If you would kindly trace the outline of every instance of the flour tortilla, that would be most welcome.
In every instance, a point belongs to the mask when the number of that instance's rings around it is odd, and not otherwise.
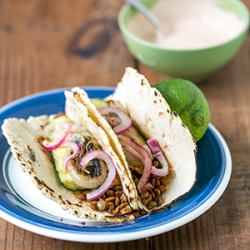
[[[136,190],[134,184],[131,180],[127,174],[127,171],[120,159],[117,155],[115,151],[113,146],[112,146],[108,136],[102,128],[90,118],[90,114],[88,109],[81,103],[79,94],[74,91],[75,89],[70,90],[72,91],[65,91],[66,101],[65,111],[70,120],[74,121],[76,123],[84,126],[88,128],[89,132],[93,135],[99,144],[107,154],[109,154],[113,160],[116,164],[116,169],[119,176],[121,180],[123,187],[123,191],[128,198],[130,204],[133,209],[138,210],[139,208],[138,202],[136,196]]]
[[[98,221],[121,222],[135,219],[134,214],[112,216],[107,212],[103,212],[95,211],[91,209],[88,202],[80,199],[71,191],[63,187],[60,183],[56,174],[52,157],[41,145],[40,140],[44,135],[43,128],[53,116],[45,116],[31,117],[27,120],[14,118],[6,119],[2,127],[3,133],[7,139],[14,157],[18,162],[23,171],[30,175],[33,181],[45,196],[55,201],[61,205],[63,209],[67,210],[72,214],[82,218],[94,219]],[[68,91],[65,94],[67,99],[65,109],[66,115],[76,123],[85,125],[95,138],[104,151],[111,156],[116,166],[117,172],[120,178],[123,186],[123,191],[128,197],[131,204],[134,204],[134,208],[138,210],[138,204],[136,203],[135,194],[130,190],[131,182],[123,172],[124,168],[116,154],[110,145],[105,132],[90,119],[86,110],[82,107],[79,109],[74,107],[76,102],[72,92]],[[78,118],[78,111],[81,110],[81,118]]]
[[[174,176],[169,185],[167,191],[163,193],[164,203],[160,206],[153,209],[156,210],[168,205],[181,196],[188,192],[193,185],[196,179],[196,144],[187,127],[182,122],[177,113],[172,112],[168,104],[157,89],[151,87],[146,78],[135,70],[131,68],[127,68],[122,80],[118,84],[113,95],[109,96],[107,99],[120,101],[127,111],[135,126],[146,139],[152,138],[156,139],[165,157],[173,168]],[[128,171],[128,176],[132,179],[128,164],[127,164],[123,150],[116,135],[111,127],[106,120],[101,115],[88,97],[86,92],[78,88],[73,90],[81,97],[82,103],[88,108],[90,116],[98,125],[102,127],[107,134],[114,149],[122,162]],[[149,212],[152,212],[144,206],[140,199],[139,193],[137,193],[139,206]]]

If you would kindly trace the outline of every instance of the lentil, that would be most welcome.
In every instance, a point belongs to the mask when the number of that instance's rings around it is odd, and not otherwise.
[[[143,199],[142,200],[143,205],[147,205],[149,201],[153,200],[152,199],[152,195],[149,195],[147,198]]]
[[[156,196],[162,195],[161,194],[161,192],[159,188],[154,188],[154,190],[153,190]]]
[[[166,189],[163,185],[160,185],[159,188],[162,194],[163,193],[167,190]]]
[[[167,181],[166,177],[164,177],[160,179],[161,184],[164,186],[166,186],[167,182]]]
[[[115,206],[113,202],[108,202],[108,210],[113,210]]]
[[[132,210],[130,206],[128,205],[127,204],[124,208],[120,209],[120,213],[123,214],[128,214],[132,212]]]
[[[156,201],[158,206],[163,204],[163,198],[160,194],[160,196],[158,196],[155,198],[155,202]]]
[[[114,216],[118,214],[120,209],[118,208],[120,207],[116,207],[115,209],[110,211],[110,213]]]
[[[161,179],[157,179],[155,182],[155,186],[158,187],[161,185],[160,180]]]
[[[80,193],[79,193],[77,197],[82,200],[86,200],[86,194],[82,192]]]
[[[106,202],[113,201],[117,198],[113,196],[114,197],[109,197],[105,199]]]
[[[91,202],[90,201],[90,206],[92,210],[97,211],[98,211],[97,202],[93,202],[95,201]]]
[[[156,179],[154,178],[152,178],[151,183],[154,188],[155,186]]]
[[[150,194],[148,191],[145,191],[141,193],[141,198],[143,199],[147,198]]]
[[[118,185],[120,186],[115,186],[114,189],[116,191],[121,191],[122,190],[122,186]]]
[[[156,207],[157,205],[156,201],[149,201],[148,206],[149,209],[152,209]]]
[[[98,202],[97,201],[97,206],[98,210],[103,211],[107,209],[108,205],[108,203],[104,200],[100,198]]]
[[[115,201],[114,202],[115,206],[119,206],[121,202],[121,200],[117,197],[115,197]]]
[[[111,189],[107,191],[106,194],[108,197],[113,197],[114,195],[114,190]]]

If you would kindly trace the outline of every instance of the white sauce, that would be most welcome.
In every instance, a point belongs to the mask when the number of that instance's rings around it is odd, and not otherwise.
[[[192,49],[203,48],[220,44],[229,40],[241,32],[244,28],[244,22],[237,17],[235,13],[223,10],[208,0],[161,0],[151,10],[160,21],[164,33],[164,37],[160,39],[155,30],[148,20],[139,13],[136,14],[127,24],[128,29],[137,36],[143,39],[169,49]]]

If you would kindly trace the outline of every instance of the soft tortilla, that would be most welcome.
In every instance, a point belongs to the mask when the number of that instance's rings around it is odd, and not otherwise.
[[[66,98],[66,105],[65,110],[66,114],[70,119],[76,123],[84,126],[88,128],[89,132],[93,135],[99,144],[107,154],[109,154],[113,160],[116,164],[116,169],[118,173],[122,183],[124,192],[128,198],[130,204],[133,209],[138,210],[139,206],[136,197],[136,190],[134,184],[131,180],[127,174],[126,168],[125,168],[120,159],[115,152],[112,146],[108,136],[104,131],[101,126],[98,126],[90,117],[88,109],[81,103],[79,94],[73,89],[65,92]]]
[[[157,140],[161,149],[171,165],[175,174],[168,187],[168,190],[163,194],[164,204],[153,209],[159,209],[169,204],[189,191],[193,185],[196,179],[196,144],[191,135],[188,129],[182,122],[176,112],[172,113],[168,104],[157,89],[151,87],[146,78],[135,70],[131,68],[127,68],[125,74],[115,90],[114,94],[108,97],[108,99],[119,100],[127,110],[134,124],[144,136],[146,139],[153,138]],[[77,89],[79,95],[83,104],[89,109],[89,113],[91,117],[97,124],[103,128],[109,137],[110,141],[121,161],[126,166],[126,170],[130,172],[122,148],[116,135],[106,120],[102,117],[83,90]],[[139,201],[140,207],[150,212],[143,204]],[[128,173],[131,179],[131,174]]]
[[[43,135],[43,128],[48,122],[50,118],[49,116],[30,117],[28,120],[13,118],[5,120],[2,129],[4,135],[7,139],[14,157],[18,162],[23,171],[30,175],[30,176],[36,185],[42,192],[45,196],[55,201],[61,205],[63,209],[67,210],[72,214],[82,218],[94,219],[98,221],[121,222],[134,219],[136,218],[133,214],[112,216],[107,212],[103,212],[95,211],[90,208],[89,203],[80,199],[71,191],[63,187],[60,183],[56,174],[52,158],[42,147],[39,141]],[[76,123],[80,122],[85,125],[96,139],[105,152],[109,154],[115,163],[119,176],[123,175],[122,182],[124,192],[135,206],[134,208],[138,209],[138,205],[135,198],[134,200],[135,193],[131,192],[131,182],[122,171],[124,171],[124,168],[109,143],[109,141],[104,131],[91,120],[88,115],[82,104],[80,109],[75,109],[75,98],[73,97],[73,93],[68,91],[66,94],[66,115]],[[78,120],[78,110],[82,111],[80,120]]]

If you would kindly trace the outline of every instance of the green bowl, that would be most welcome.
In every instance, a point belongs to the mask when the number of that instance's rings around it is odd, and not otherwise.
[[[234,12],[240,19],[244,21],[245,25],[244,29],[233,39],[222,44],[210,47],[199,49],[182,50],[174,49],[168,49],[162,48],[152,43],[138,37],[129,31],[126,26],[127,21],[132,18],[136,12],[134,8],[126,4],[121,9],[118,16],[118,24],[122,34],[124,41],[132,55],[143,64],[157,71],[165,74],[173,78],[181,78],[189,80],[196,83],[200,82],[208,77],[209,75],[223,66],[233,58],[240,48],[246,36],[249,25],[249,12],[246,6],[239,0],[217,0],[216,3],[221,8]],[[144,0],[142,2],[149,8],[158,1]]]

